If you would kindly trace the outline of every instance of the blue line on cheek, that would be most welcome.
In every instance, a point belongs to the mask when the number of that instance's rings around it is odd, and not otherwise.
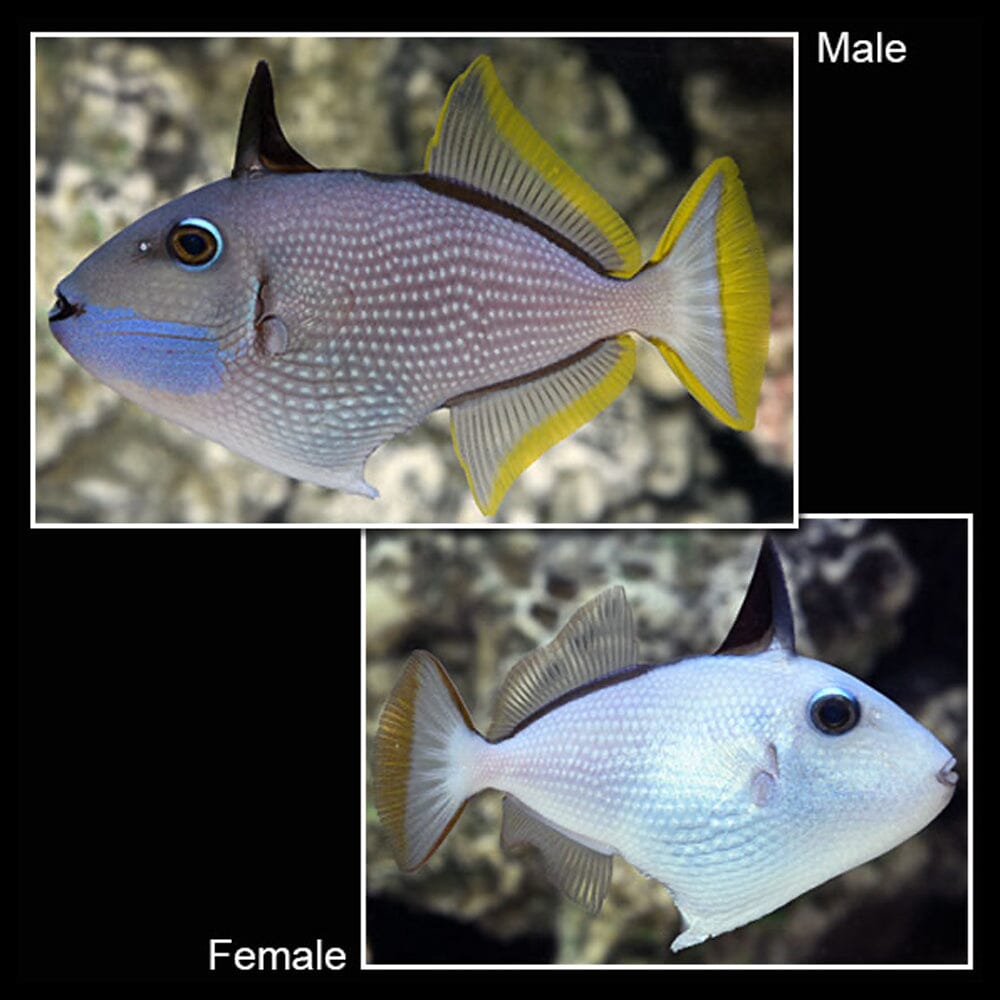
[[[88,305],[81,315],[51,323],[53,333],[65,349],[85,368],[100,379],[110,382],[127,380],[148,389],[187,395],[217,391],[222,385],[225,363],[231,353],[221,349],[210,329],[181,323],[150,320],[129,309],[109,309]]]

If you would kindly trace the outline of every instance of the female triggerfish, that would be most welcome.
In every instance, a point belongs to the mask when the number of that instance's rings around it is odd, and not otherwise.
[[[609,887],[613,855],[620,854],[643,873],[667,886],[682,916],[681,932],[671,944],[674,952],[758,919],[809,889],[898,845],[929,823],[950,801],[958,778],[950,751],[906,712],[854,676],[795,652],[792,614],[779,558],[770,539],[764,542],[742,609],[719,652],[664,665],[639,665],[633,619],[621,586],[606,591],[580,608],[552,643],[530,654],[511,670],[499,691],[492,724],[485,737],[479,734],[441,663],[427,651],[413,652],[381,715],[375,743],[375,802],[400,868],[415,870],[435,852],[471,797],[488,788],[504,791],[502,844],[539,847],[547,873],[569,897],[596,913]]]
[[[543,452],[597,414],[621,392],[634,371],[634,330],[656,345],[690,392],[722,422],[742,430],[753,427],[770,332],[768,278],[762,249],[736,165],[726,157],[710,164],[681,203],[648,264],[643,267],[637,239],[616,212],[560,159],[512,105],[487,58],[481,56],[453,83],[427,151],[424,174],[387,177],[357,170],[317,170],[288,144],[277,121],[269,72],[260,62],[246,96],[232,175],[159,207],[102,245],[59,284],[49,322],[56,338],[86,369],[122,395],[261,464],[293,477],[372,497],[378,492],[364,480],[364,462],[377,447],[423,421],[435,408],[450,407],[455,448],[479,508],[493,514],[513,480]]]

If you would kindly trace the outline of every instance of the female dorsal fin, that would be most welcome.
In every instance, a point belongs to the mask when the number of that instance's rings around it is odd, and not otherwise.
[[[487,735],[493,741],[506,738],[529,717],[579,688],[635,666],[637,659],[637,642],[632,614],[622,586],[615,586],[601,593],[578,610],[551,643],[532,652],[510,670],[497,696],[492,723]]]
[[[751,580],[739,612],[725,640],[716,652],[720,654],[753,654],[775,646],[794,652],[795,647],[792,611],[784,574],[777,549],[770,535],[765,535]]]
[[[260,171],[283,172],[307,172],[318,170],[296,151],[284,136],[276,115],[272,80],[267,63],[261,59],[257,65],[249,86],[242,113],[232,176],[234,178]]]

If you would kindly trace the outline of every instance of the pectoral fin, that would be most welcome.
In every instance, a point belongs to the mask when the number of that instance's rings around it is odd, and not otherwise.
[[[354,293],[348,284],[331,278],[321,285],[308,274],[290,272],[275,279],[265,276],[259,280],[254,311],[255,347],[262,357],[276,357],[292,350],[305,350],[329,344],[351,316],[355,305]]]
[[[770,742],[765,749],[763,759],[756,764],[752,770],[749,786],[751,800],[755,806],[762,807],[769,806],[776,796],[780,777],[780,766],[776,746]]]

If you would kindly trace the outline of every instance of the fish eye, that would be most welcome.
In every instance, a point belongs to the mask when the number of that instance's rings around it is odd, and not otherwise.
[[[809,701],[808,712],[811,723],[819,732],[829,735],[840,735],[854,728],[860,719],[861,713],[860,705],[855,696],[848,691],[834,686],[817,691]]]
[[[184,268],[190,270],[204,270],[213,264],[221,254],[223,246],[222,236],[218,228],[206,219],[193,217],[184,219],[175,225],[170,231],[167,237],[167,249],[171,256]]]

